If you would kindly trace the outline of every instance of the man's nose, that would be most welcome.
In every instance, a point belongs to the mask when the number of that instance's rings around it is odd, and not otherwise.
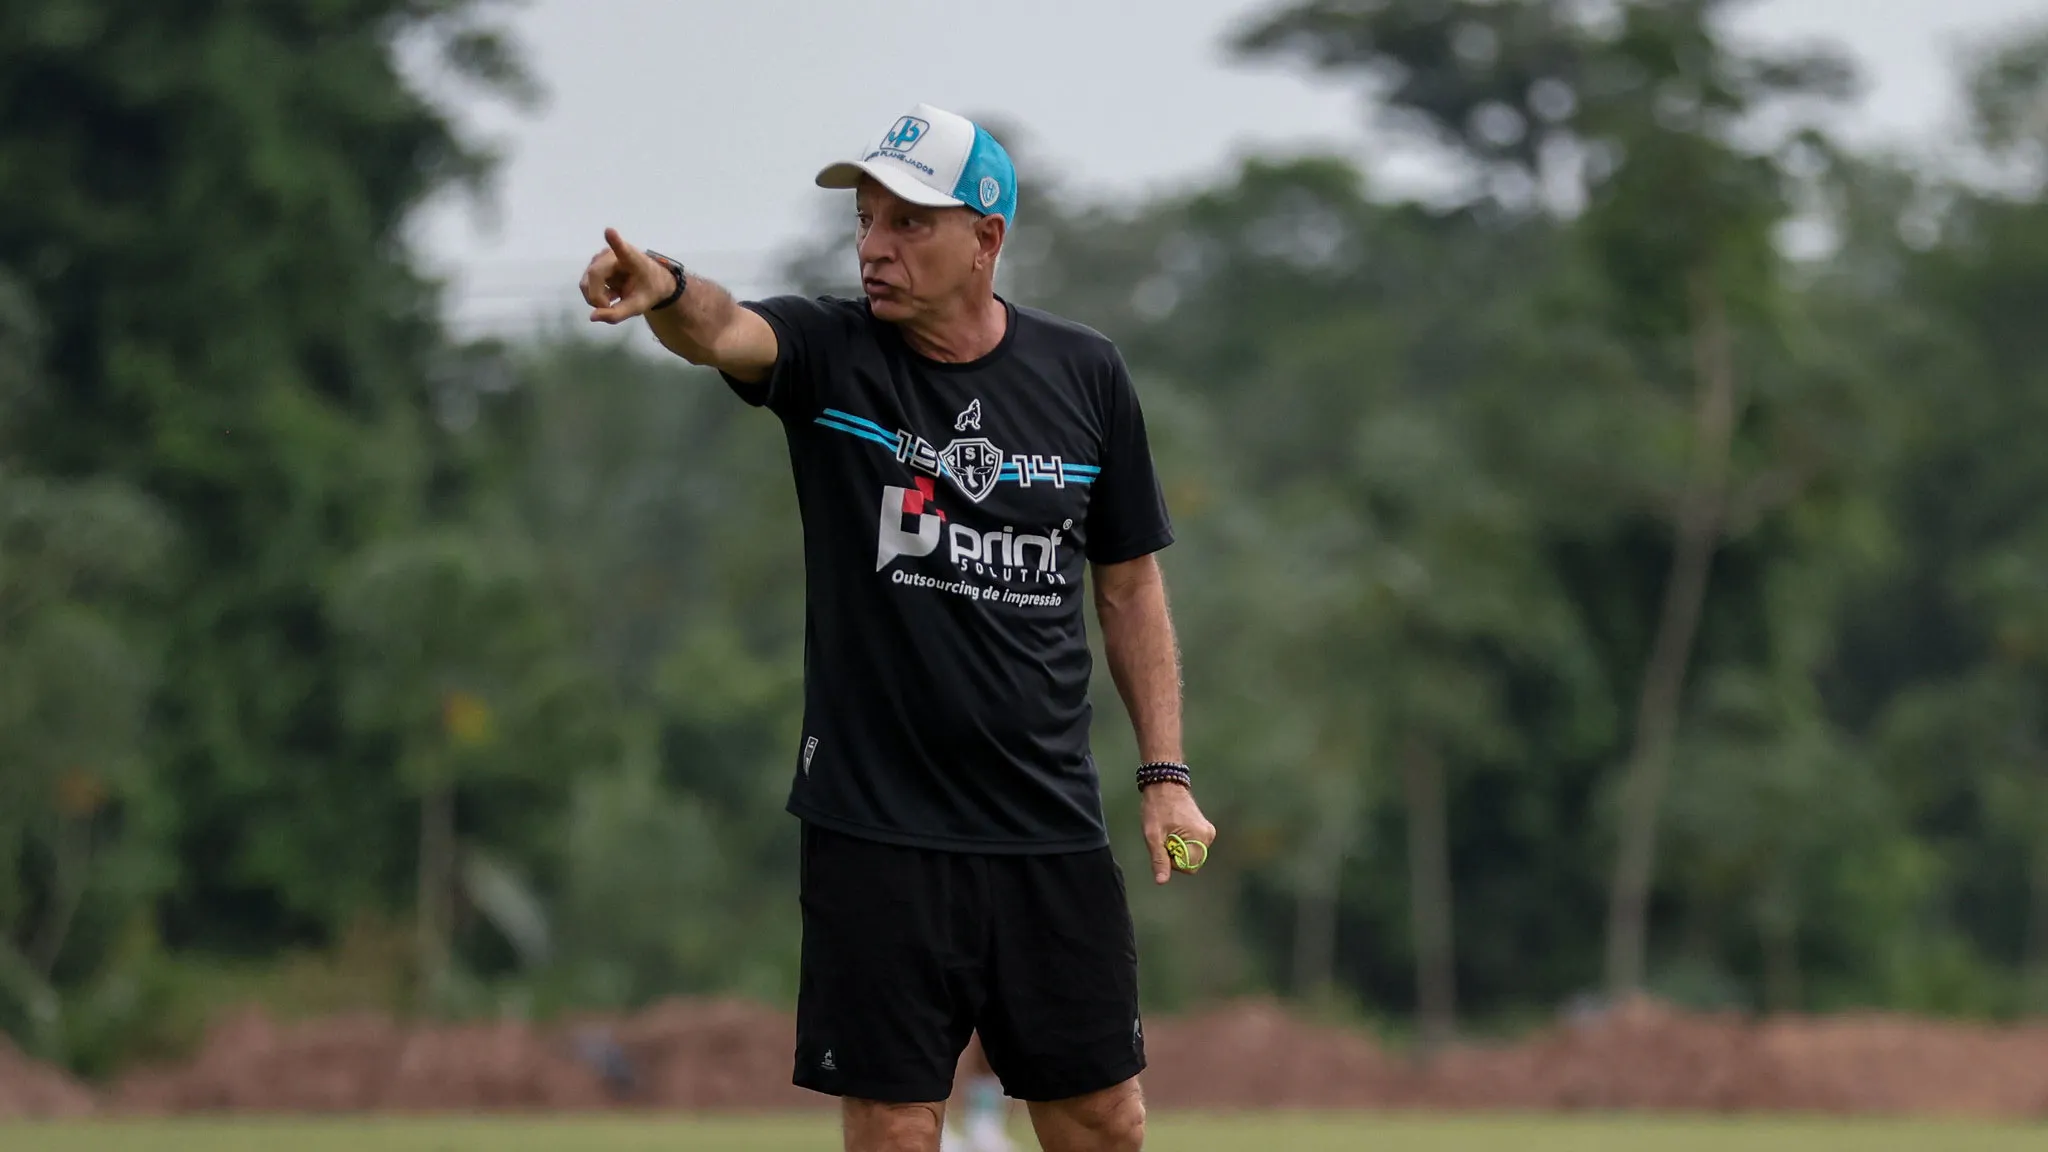
[[[882,261],[889,256],[891,247],[885,231],[880,228],[870,228],[866,234],[858,239],[857,252],[860,261],[863,265]]]

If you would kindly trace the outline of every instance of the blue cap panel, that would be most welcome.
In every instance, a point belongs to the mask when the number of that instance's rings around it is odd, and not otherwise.
[[[955,198],[985,215],[1002,215],[1009,226],[1014,227],[1017,202],[1016,174],[1010,157],[990,133],[976,124],[974,143],[954,191]]]

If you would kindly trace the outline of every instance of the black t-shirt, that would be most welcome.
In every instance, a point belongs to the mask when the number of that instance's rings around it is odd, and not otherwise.
[[[977,362],[952,364],[924,359],[862,301],[788,296],[745,304],[772,325],[780,344],[778,363],[760,384],[726,380],[742,400],[774,410],[784,424],[802,522],[807,586],[804,723],[787,810],[798,817],[847,834],[924,847],[989,852],[1058,852],[1098,848],[1109,843],[1089,740],[1091,663],[1083,606],[1085,565],[1132,560],[1165,547],[1173,539],[1134,388],[1115,345],[1087,327],[1005,301],[1009,319],[1002,344]]]

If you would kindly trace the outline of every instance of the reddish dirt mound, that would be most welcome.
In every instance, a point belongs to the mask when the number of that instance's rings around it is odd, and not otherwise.
[[[493,1025],[407,1030],[379,1016],[348,1017],[280,1027],[259,1013],[247,1013],[212,1030],[197,1057],[185,1066],[141,1071],[124,1078],[114,1087],[113,1102],[120,1110],[147,1113],[234,1112],[315,1112],[561,1109],[595,1108],[606,1102],[599,1076],[522,1026]]]
[[[1738,1016],[1692,1014],[1641,999],[1606,1012],[1571,1020],[1515,1044],[1457,1047],[1422,1067],[1394,1057],[1359,1034],[1298,1020],[1271,1002],[1253,1001],[1151,1026],[1147,1095],[1162,1106],[1215,1108],[1338,1107],[1503,1111],[1789,1112],[2048,1117],[2048,1026],[2000,1029],[1885,1016],[1750,1021]]]
[[[210,1030],[197,1056],[184,1066],[140,1071],[123,1078],[113,1089],[113,1105],[124,1111],[175,1113],[218,1111],[343,1111],[370,1108],[396,1059],[402,1036],[396,1024],[379,1016],[344,1017],[281,1027],[258,1011],[230,1017]]]
[[[226,1111],[259,1113],[592,1110],[621,1106],[669,1109],[780,1110],[828,1103],[788,1084],[795,1024],[787,1014],[738,1002],[671,1002],[622,1020],[591,1018],[544,1030],[511,1023],[406,1029],[380,1016],[350,1017],[283,1026],[254,1011],[229,1019],[210,1032],[196,1057],[181,1066],[141,1070],[122,1079],[112,1090],[113,1105],[121,1111],[154,1114]]]
[[[621,1021],[591,1020],[569,1027],[569,1036],[594,1064],[603,1065],[608,1047],[626,1084],[617,1093],[628,1104],[667,1109],[781,1110],[824,1106],[833,1102],[790,1084],[796,1030],[793,1015],[733,999],[701,1002],[673,1000]]]
[[[1782,1077],[1753,1041],[1750,1026],[1735,1017],[1686,1015],[1646,1002],[1635,1002],[1595,1018],[1568,1022],[1513,1046],[1455,1049],[1432,1062],[1418,1082],[1415,1103],[1436,1107],[1531,1110],[1661,1110],[1698,1112],[1784,1108],[1792,1103],[1782,1091]]]
[[[90,1114],[95,1110],[95,1099],[91,1092],[60,1072],[31,1060],[0,1035],[0,1120],[73,1118]]]
[[[1780,1071],[1799,1108],[1840,1113],[1948,1114],[2048,1117],[2048,1026],[1998,1029],[1874,1014],[1831,1018],[1786,1018],[1765,1022],[1756,1028],[1756,1048]]]
[[[1993,1029],[1883,1016],[1770,1020],[1691,1014],[1643,1001],[1569,1021],[1516,1044],[1458,1047],[1423,1067],[1390,1054],[1361,1033],[1300,1020],[1272,1001],[1253,999],[1192,1016],[1147,1022],[1148,1096],[1162,1107],[1225,1109],[1341,1107],[1464,1110],[1780,1111],[2048,1117],[2048,1027]],[[622,1108],[769,1111],[833,1106],[833,1101],[789,1085],[794,1019],[778,1010],[727,1000],[668,1002],[627,1018],[591,1017],[540,1030],[516,1024],[405,1029],[382,1017],[353,1017],[282,1027],[255,1013],[225,1021],[188,1065],[135,1073],[114,1086],[109,1103],[119,1110],[149,1112],[495,1111]],[[84,1090],[0,1048],[0,1114],[63,1115],[92,1110]]]
[[[1409,1073],[1362,1034],[1298,1020],[1272,1001],[1251,999],[1192,1017],[1159,1020],[1147,1026],[1146,1049],[1150,1066],[1145,1075],[1146,1097],[1163,1107],[1240,1108],[1293,1107],[1366,1107],[1387,1104],[1404,1096]]]
[[[1998,1029],[1879,1016],[1814,1019],[1790,1017],[1752,1023],[1737,1017],[1687,1014],[1648,1002],[1635,1002],[1581,1023],[1568,1024],[1514,1046],[1457,1050],[1432,1063],[1420,1082],[1416,1104],[1485,1109],[1700,1111],[1784,1111],[1805,1113],[2048,1117],[2048,1027]]]
[[[575,1061],[564,1046],[544,1039],[522,1025],[500,1024],[420,1031],[408,1035],[392,1069],[380,1106],[409,1111],[434,1110],[588,1110],[604,1106],[608,1097],[596,1071]]]

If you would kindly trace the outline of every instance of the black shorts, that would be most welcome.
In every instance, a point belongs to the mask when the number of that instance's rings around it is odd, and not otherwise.
[[[906,847],[855,838],[806,824],[803,829],[801,871],[802,946],[794,1084],[820,1093],[881,1102],[934,1102],[950,1097],[958,1058],[975,1030],[1007,1096],[1028,1101],[1062,1100],[1121,1084],[1146,1067],[1138,1004],[1137,951],[1123,875],[1109,849],[1049,855],[972,854]]]

